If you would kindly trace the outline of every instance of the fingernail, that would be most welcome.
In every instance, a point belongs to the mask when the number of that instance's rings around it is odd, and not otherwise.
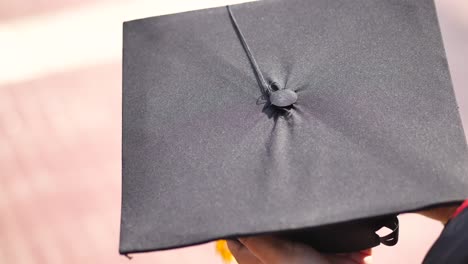
[[[372,256],[367,256],[363,259],[364,263],[365,264],[372,264],[373,263],[373,259]]]

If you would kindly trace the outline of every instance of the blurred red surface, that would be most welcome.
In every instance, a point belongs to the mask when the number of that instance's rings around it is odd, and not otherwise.
[[[126,263],[127,259],[118,255],[120,196],[120,127],[121,121],[120,90],[120,63],[89,67],[85,69],[56,74],[45,78],[0,88],[0,172],[0,263]],[[143,257],[136,257],[132,263],[175,263],[191,262],[197,259],[212,263],[219,261],[211,245],[194,248],[171,254],[166,253],[148,254]]]
[[[13,1],[0,1],[0,20],[8,20],[17,19],[18,17],[35,16],[65,9],[74,8],[91,3],[99,1],[107,1],[105,0],[37,0],[33,1],[25,0],[17,0]],[[118,2],[114,0],[109,2]]]

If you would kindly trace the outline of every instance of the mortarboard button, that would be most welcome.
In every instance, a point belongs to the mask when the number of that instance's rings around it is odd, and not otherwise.
[[[271,92],[269,97],[271,104],[272,104],[279,107],[284,107],[289,106],[293,104],[297,101],[298,97],[296,93],[296,92],[293,91],[288,89],[281,89],[283,90],[279,90]]]

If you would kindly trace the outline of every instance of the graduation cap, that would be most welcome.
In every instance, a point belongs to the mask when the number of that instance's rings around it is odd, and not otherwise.
[[[345,252],[368,248],[381,244],[394,245],[398,238],[397,214],[462,201],[468,193],[467,149],[436,16],[433,0],[315,0],[284,0],[255,2],[124,22],[123,75],[123,186],[120,253],[124,254],[181,247],[224,238],[270,233],[308,244],[324,252]],[[395,232],[381,238],[374,232],[386,225]]]

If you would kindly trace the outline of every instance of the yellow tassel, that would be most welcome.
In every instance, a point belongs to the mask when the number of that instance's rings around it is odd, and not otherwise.
[[[219,255],[220,253],[220,255],[225,263],[228,263],[235,262],[235,260],[229,249],[227,245],[227,241],[225,240],[220,240],[216,241],[216,250]]]

